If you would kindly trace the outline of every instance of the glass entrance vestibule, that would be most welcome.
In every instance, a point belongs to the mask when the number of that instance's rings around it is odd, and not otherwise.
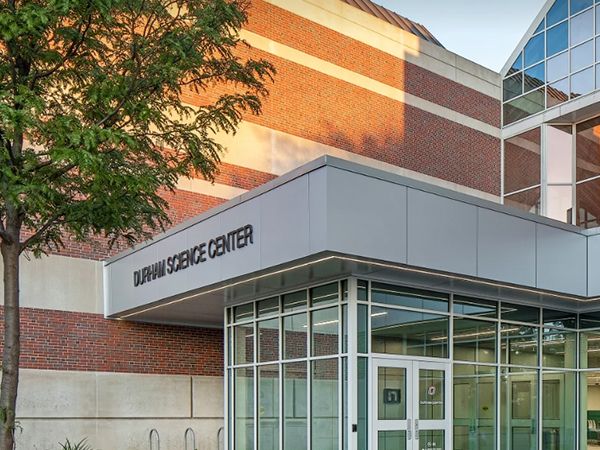
[[[581,314],[504,301],[500,298],[479,298],[350,277],[226,308],[226,431],[228,450],[370,450],[545,450],[600,449],[600,313]]]

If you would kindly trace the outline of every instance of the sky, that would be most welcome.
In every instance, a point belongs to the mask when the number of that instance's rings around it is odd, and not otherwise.
[[[373,0],[377,3],[427,27],[434,36],[448,49],[464,57],[499,72],[547,0]]]

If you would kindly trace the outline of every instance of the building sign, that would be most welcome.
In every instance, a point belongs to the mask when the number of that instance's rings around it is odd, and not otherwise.
[[[253,225],[249,224],[203,242],[200,242],[192,247],[173,254],[163,259],[133,271],[133,280],[134,288],[158,279],[186,269],[192,266],[199,265],[216,258],[254,244],[253,234],[254,230]]]
[[[401,403],[401,390],[399,389],[384,389],[384,404],[397,404]]]

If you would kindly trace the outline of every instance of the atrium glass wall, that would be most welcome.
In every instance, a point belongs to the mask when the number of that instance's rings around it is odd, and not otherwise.
[[[503,123],[507,125],[600,88],[600,42],[600,5],[592,0],[556,0],[531,37],[516,57],[503,81]]]
[[[405,358],[415,356],[452,361],[453,406],[452,411],[452,449],[457,450],[537,450],[571,450],[576,444],[577,318],[574,314],[482,299],[412,289],[365,281],[359,283],[370,296],[363,296],[364,312],[359,315],[359,322],[370,316],[370,343],[363,343],[362,348],[371,348],[371,355],[382,353],[401,355]]]
[[[504,203],[511,206],[530,212],[539,214],[541,206],[541,128],[536,128],[504,141]]]
[[[546,139],[545,163],[546,168],[544,188],[547,193],[545,203],[545,216],[567,223],[572,223],[573,199],[573,148],[572,125],[567,125],[563,126],[559,125],[549,125],[545,127]]]
[[[348,447],[344,438],[347,424],[342,421],[347,415],[347,331],[347,281],[342,281],[293,292],[228,309],[229,323],[227,329],[228,338],[229,420],[230,450],[277,450],[304,450],[308,448],[323,450],[342,450]]]
[[[596,450],[600,445],[600,313],[582,315],[488,298],[477,298],[374,281],[349,279],[297,291],[231,308],[227,312],[228,433],[232,450],[346,450],[449,449],[460,450]]]
[[[504,204],[585,228],[600,227],[600,116],[592,119],[572,125],[556,125],[546,124],[505,140],[504,145]]]
[[[600,225],[600,118],[600,117],[581,123],[576,126],[576,140],[577,156],[576,179],[577,183],[576,187],[577,205],[577,224],[583,227],[588,228],[596,227]]]

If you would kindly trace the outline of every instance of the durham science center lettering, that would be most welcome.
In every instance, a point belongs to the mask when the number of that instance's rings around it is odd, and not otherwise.
[[[133,283],[135,287],[145,284],[157,279],[186,269],[192,266],[198,265],[208,261],[243,248],[254,243],[253,232],[254,230],[252,225],[248,224],[235,230],[185,249],[166,258],[134,271],[133,276]]]

